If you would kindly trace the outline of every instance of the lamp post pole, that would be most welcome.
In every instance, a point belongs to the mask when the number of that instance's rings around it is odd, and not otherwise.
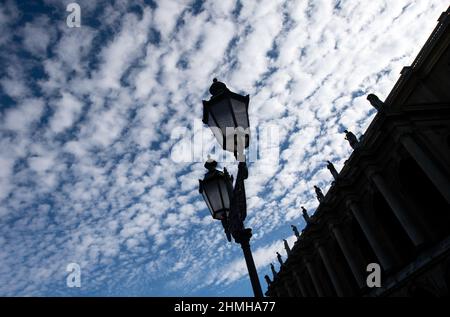
[[[240,244],[243,251],[251,283],[255,298],[262,298],[263,295],[260,283],[255,264],[253,258],[250,246],[250,239],[252,235],[251,229],[248,228],[243,230],[238,233],[238,237],[235,237],[235,241]]]
[[[248,177],[248,170],[245,162],[240,162],[238,166],[238,172],[235,185],[233,190],[233,194],[231,204],[229,227],[232,235],[236,243],[240,244],[243,251],[252,287],[255,297],[259,298],[263,297],[263,295],[260,283],[250,246],[250,241],[252,234],[252,229],[244,227],[244,220],[246,216],[246,200],[244,180]]]

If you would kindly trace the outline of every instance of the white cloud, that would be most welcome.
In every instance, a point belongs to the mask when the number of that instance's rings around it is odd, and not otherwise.
[[[32,126],[32,124],[39,120],[41,116],[44,109],[44,103],[42,99],[36,98],[32,98],[28,99],[24,99],[17,107],[10,109],[6,111],[6,115],[4,119],[4,123],[3,128],[10,129],[19,132],[28,132]]]
[[[62,93],[61,99],[56,102],[56,106],[55,113],[50,123],[50,127],[54,133],[58,133],[63,131],[68,128],[70,128],[81,113],[83,105],[79,100],[69,93]]]
[[[36,56],[41,57],[46,56],[46,52],[51,40],[52,34],[53,33],[48,20],[46,17],[38,17],[31,23],[26,23],[23,29],[23,47]]]
[[[141,54],[142,45],[146,42],[152,16],[151,11],[146,9],[141,20],[137,20],[136,15],[132,14],[125,15],[122,21],[124,25],[121,31],[108,46],[103,49],[101,53],[103,60],[103,66],[99,75],[100,77],[99,86],[102,88],[120,88],[120,80],[123,74],[133,60]]]
[[[28,159],[28,165],[29,163],[31,169],[37,172],[44,172],[49,170],[52,166],[54,161],[51,157],[32,157]]]

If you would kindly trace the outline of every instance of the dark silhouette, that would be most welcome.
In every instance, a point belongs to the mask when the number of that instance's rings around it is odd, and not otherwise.
[[[345,138],[349,143],[352,148],[355,149],[358,147],[359,143],[358,139],[357,138],[351,131],[345,130],[346,137]]]
[[[277,252],[276,251],[278,262],[279,262],[281,266],[285,263],[283,263],[281,255]]]
[[[284,244],[284,248],[285,248],[287,254],[289,255],[291,251],[291,250],[288,243],[286,239],[283,239]]]
[[[316,195],[319,202],[322,202],[323,201],[325,197],[322,191],[318,186],[314,186]]]
[[[306,223],[309,224],[311,223],[311,219],[307,212],[307,210],[302,206],[301,205],[302,213],[303,217]]]
[[[269,277],[270,276],[266,275],[264,277],[268,286],[270,286],[272,282]]]
[[[291,225],[292,230],[293,230],[295,235],[297,238],[298,239],[300,238],[300,234],[296,226],[295,225]]]
[[[213,79],[213,83],[210,87],[209,91],[213,97],[227,90],[227,86],[223,83],[219,81],[215,78]]]
[[[374,108],[378,111],[382,111],[384,107],[384,103],[374,94],[369,94],[367,97],[367,99]]]
[[[327,167],[330,171],[334,179],[337,180],[339,175],[339,174],[331,161],[327,161]]]
[[[277,273],[273,264],[271,263],[270,265],[274,280],[277,276]]]

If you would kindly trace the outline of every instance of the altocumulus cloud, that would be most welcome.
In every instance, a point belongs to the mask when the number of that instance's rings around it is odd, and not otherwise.
[[[65,22],[67,1],[48,0],[39,2],[6,1],[0,8],[0,209],[0,295],[252,295],[240,249],[237,245],[227,244],[220,225],[212,221],[197,191],[197,180],[204,172],[200,162],[174,162],[170,154],[191,137],[182,134],[174,137],[173,132],[181,127],[193,133],[201,117],[201,104],[213,77],[218,77],[233,90],[251,95],[250,113],[252,126],[277,126],[280,140],[279,160],[271,160],[269,154],[249,165],[250,176],[247,182],[249,213],[247,222],[254,230],[253,248],[261,276],[269,272],[268,265],[282,249],[281,239],[294,240],[289,224],[303,225],[298,209],[304,204],[312,213],[316,205],[311,187],[316,184],[327,190],[332,178],[323,167],[324,160],[333,160],[339,168],[351,152],[341,133],[346,127],[361,135],[375,114],[364,98],[371,91],[384,98],[395,82],[402,67],[410,64],[435,25],[436,19],[448,6],[448,0],[344,1],[332,0],[262,1],[78,1],[82,10],[82,27],[69,29]],[[72,261],[81,265],[82,287],[74,290],[66,287],[66,265]],[[210,143],[214,141],[207,129],[203,128]]]

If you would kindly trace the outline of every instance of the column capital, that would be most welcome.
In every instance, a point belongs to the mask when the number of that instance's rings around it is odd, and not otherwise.
[[[379,167],[373,164],[369,164],[364,170],[365,173],[369,179],[372,179],[373,176],[378,175],[379,175],[382,169]]]
[[[303,261],[306,266],[307,266],[312,263],[313,254],[307,254],[309,255],[304,255],[302,258]]]
[[[349,195],[345,202],[347,208],[351,209],[353,205],[354,206],[358,206],[359,200],[359,198],[358,197],[354,195]]]
[[[326,242],[325,238],[322,238],[314,240],[314,244],[315,248],[319,249],[325,246]]]
[[[450,202],[450,193],[448,189],[450,186],[450,170],[446,168],[447,164],[441,160],[438,156],[428,149],[425,142],[421,139],[419,135],[404,135],[400,140],[403,146],[410,155],[416,162],[420,166],[423,171],[434,184],[438,190],[447,201]]]
[[[417,128],[412,127],[403,125],[403,126],[396,127],[393,132],[393,137],[395,141],[396,142],[400,142],[400,141],[403,137],[410,136],[417,132]]]
[[[340,227],[345,220],[344,218],[344,220],[340,219],[332,218],[328,223],[328,227],[331,232],[334,228]]]

